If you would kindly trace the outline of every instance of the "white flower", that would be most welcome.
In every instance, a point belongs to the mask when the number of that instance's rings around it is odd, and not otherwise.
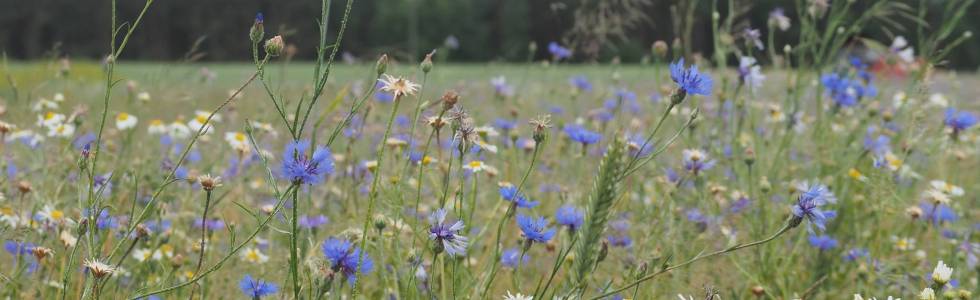
[[[381,90],[387,92],[392,93],[396,99],[400,98],[401,96],[414,94],[419,87],[419,85],[401,77],[395,77],[385,74],[383,79],[378,80],[383,84]]]
[[[31,147],[35,147],[39,144],[44,141],[45,137],[30,130],[19,130],[21,131],[16,131],[8,135],[5,142],[9,142],[17,140],[21,140],[27,144]]]
[[[241,260],[252,263],[264,263],[268,261],[269,257],[261,252],[258,248],[252,247],[248,247],[245,251],[241,252]]]
[[[54,93],[53,100],[56,102],[62,102],[66,99],[65,98],[64,94],[60,93],[56,93],[55,95]]]
[[[933,188],[942,192],[952,197],[956,197],[964,195],[964,190],[960,187],[946,182],[941,180],[933,180],[929,183]]]
[[[480,149],[496,154],[498,151],[498,149],[496,145],[490,144],[486,142],[481,139],[482,140],[477,140],[476,143]]]
[[[519,293],[515,294],[511,294],[511,292],[507,290],[507,294],[502,298],[505,300],[533,300],[533,296],[526,296]]]
[[[65,247],[74,247],[77,242],[77,237],[76,237],[69,232],[70,231],[64,230],[66,231],[61,231],[59,238],[62,243]]]
[[[929,96],[929,104],[933,106],[942,107],[946,107],[950,104],[948,104],[948,100],[943,94],[939,93],[935,93]]]
[[[238,132],[225,132],[225,139],[233,149],[244,153],[249,151],[248,141],[247,137],[244,133]]]
[[[51,137],[61,137],[66,138],[72,136],[75,130],[75,125],[68,123],[63,123],[53,127],[49,127],[49,131],[48,131],[47,135]]]
[[[38,116],[37,126],[40,126],[50,128],[55,127],[63,123],[67,119],[65,115],[57,113],[51,112],[46,113]]]
[[[191,133],[191,129],[186,125],[178,121],[174,121],[176,122],[171,123],[169,127],[169,134],[172,138],[181,139],[188,138]]]
[[[937,285],[943,286],[950,281],[951,276],[953,271],[953,269],[944,264],[943,260],[940,260],[932,273],[932,279]]]
[[[144,91],[137,94],[136,98],[142,102],[149,102],[151,99],[151,97],[149,93]]]
[[[751,91],[754,93],[762,84],[766,77],[766,76],[761,73],[761,67],[757,63],[756,59],[752,57],[742,56],[740,60],[738,72],[745,85],[749,86]]]
[[[132,253],[133,258],[140,262],[144,262],[149,259],[153,256],[153,251],[148,249],[138,248],[140,249],[137,249],[133,250],[133,255]]]
[[[148,133],[151,134],[158,135],[167,134],[169,130],[162,120],[158,119],[152,119],[154,120],[150,120],[148,127]]]
[[[910,63],[914,62],[914,50],[912,47],[908,47],[908,43],[906,39],[902,36],[896,36],[889,48],[890,51],[897,54],[901,60],[906,63]]]
[[[191,121],[187,123],[187,127],[193,131],[196,132],[203,130],[200,128],[204,127],[202,134],[206,134],[210,133],[213,128],[213,122],[218,121],[218,116],[217,114],[208,121],[208,114],[200,114],[200,111]]]
[[[31,110],[36,112],[44,110],[53,110],[59,108],[59,106],[58,102],[52,101],[44,98],[40,98],[32,107]]]
[[[37,218],[41,220],[39,221],[44,221],[52,223],[58,223],[64,220],[66,220],[65,215],[62,211],[53,208],[50,204],[46,204],[41,211],[36,214]]]
[[[116,125],[117,129],[122,130],[126,130],[134,128],[137,124],[138,120],[136,117],[124,112],[119,112],[116,117]]]
[[[935,300],[936,298],[935,293],[933,289],[927,287],[920,292],[918,296],[918,299],[923,300]]]
[[[462,168],[470,171],[474,173],[478,173],[485,170],[488,170],[490,167],[483,162],[478,160],[474,160],[472,161],[471,161],[467,164],[462,167]]]

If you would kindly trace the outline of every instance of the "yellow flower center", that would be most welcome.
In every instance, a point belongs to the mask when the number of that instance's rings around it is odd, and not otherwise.
[[[128,120],[130,116],[126,113],[122,112],[117,115],[117,120],[120,121],[124,121]]]

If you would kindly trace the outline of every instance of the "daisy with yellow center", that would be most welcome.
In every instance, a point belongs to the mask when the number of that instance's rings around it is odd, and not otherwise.
[[[116,125],[117,129],[122,130],[126,130],[134,128],[137,124],[138,120],[136,117],[124,112],[119,112],[116,117]]]
[[[240,152],[245,153],[249,152],[250,148],[248,145],[248,141],[247,137],[244,133],[238,132],[226,132],[225,135],[225,139],[233,149]]]
[[[173,138],[181,139],[188,138],[191,133],[191,128],[184,124],[179,120],[178,120],[168,125],[168,134]]]
[[[381,91],[392,93],[396,100],[405,95],[412,95],[416,92],[419,87],[419,85],[401,77],[395,77],[385,74],[383,78],[379,80],[382,84]]]
[[[850,168],[848,172],[848,176],[855,180],[861,181],[865,181],[868,179],[861,172],[854,168]]]
[[[478,173],[482,171],[488,170],[490,167],[483,162],[478,160],[473,160],[463,166],[463,168],[473,173]]]
[[[187,127],[188,127],[195,132],[202,131],[202,134],[206,134],[210,133],[210,132],[213,127],[211,122],[217,121],[217,115],[210,120],[212,121],[208,121],[208,115],[203,115],[199,113],[189,122],[188,121]],[[202,130],[201,128],[205,128]]]
[[[39,116],[38,117],[37,125],[49,128],[55,127],[62,124],[66,120],[66,116],[62,114],[52,112],[48,112],[44,114]]]
[[[241,252],[241,259],[246,262],[255,263],[261,264],[267,262],[269,259],[269,257],[261,252],[258,248],[252,247],[248,247],[245,251]]]
[[[162,120],[158,119],[154,119],[149,121],[148,128],[148,132],[149,134],[160,135],[168,133],[168,129],[164,122]]]
[[[951,197],[956,197],[964,195],[964,190],[960,187],[949,183],[942,180],[932,180],[930,183],[931,187],[946,194]]]
[[[75,130],[74,124],[64,123],[50,128],[47,135],[51,137],[58,137],[67,138],[72,136]]]

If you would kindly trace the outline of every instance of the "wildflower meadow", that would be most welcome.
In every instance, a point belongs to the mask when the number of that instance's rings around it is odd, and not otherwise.
[[[117,14],[117,0],[105,0],[112,12],[111,28],[86,28],[110,36],[102,61],[61,56],[25,61],[4,58],[0,67],[0,222],[0,299],[927,299],[976,299],[980,272],[980,75],[951,63],[950,52],[975,37],[963,21],[980,8],[972,0],[922,1],[858,0],[784,0],[762,20],[743,17],[760,9],[742,1],[689,1],[710,11],[679,16],[711,28],[703,49],[691,49],[682,36],[652,43],[639,60],[585,59],[587,51],[566,39],[518,46],[529,54],[526,61],[463,63],[446,60],[466,37],[453,37],[416,58],[383,50],[354,62],[344,46],[364,38],[347,27],[359,14],[350,0],[324,0],[318,18],[305,21],[318,29],[316,35],[293,34],[270,25],[283,16],[256,11],[254,18],[231,22],[249,34],[236,37],[249,61],[137,61],[127,54],[145,27],[141,20],[160,14],[153,0],[142,0],[137,14]],[[311,60],[293,59],[296,51],[312,53]],[[296,49],[298,39],[316,47]]]

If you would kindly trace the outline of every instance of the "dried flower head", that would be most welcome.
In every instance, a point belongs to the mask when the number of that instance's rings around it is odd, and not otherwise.
[[[214,188],[222,186],[222,181],[220,176],[212,176],[209,174],[198,176],[197,180],[201,187],[206,191],[212,191]]]
[[[34,247],[31,249],[31,253],[38,259],[36,260],[42,260],[47,257],[52,255],[53,254],[53,250],[49,248],[45,247]]]
[[[419,87],[419,85],[401,77],[396,77],[385,74],[383,79],[378,80],[383,84],[381,90],[387,92],[392,93],[396,100],[403,96],[408,95],[412,95],[416,92]]]
[[[85,261],[83,265],[95,278],[100,279],[105,277],[110,276],[115,272],[115,268],[107,263],[97,259],[90,259]]]

